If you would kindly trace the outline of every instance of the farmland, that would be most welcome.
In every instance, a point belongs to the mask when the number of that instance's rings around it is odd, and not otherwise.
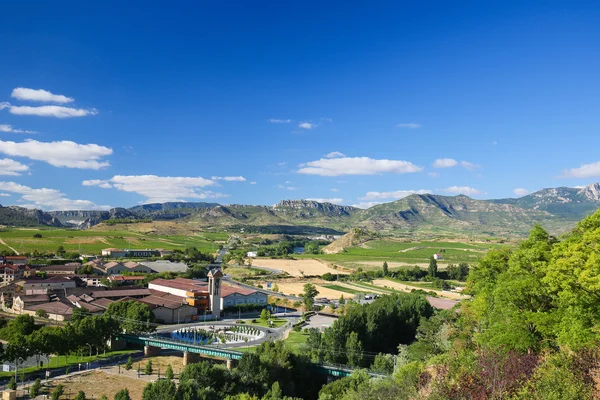
[[[55,252],[59,246],[63,246],[67,252],[91,253],[96,254],[105,248],[149,248],[182,249],[186,247],[195,247],[202,251],[213,251],[217,249],[219,243],[227,240],[228,235],[224,233],[196,233],[189,235],[161,235],[128,231],[111,230],[107,231],[87,230],[55,229],[48,228],[44,229],[24,229],[0,229],[0,250],[8,250],[13,249],[20,253],[30,253],[36,250],[40,252]]]

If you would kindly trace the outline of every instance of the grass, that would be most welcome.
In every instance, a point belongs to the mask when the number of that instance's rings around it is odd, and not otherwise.
[[[334,290],[351,294],[354,294],[361,293],[361,291],[355,290],[347,287],[334,284],[329,284],[325,285],[320,285],[326,288]]]
[[[66,251],[98,254],[102,249],[111,247],[118,248],[147,248],[182,249],[186,247],[195,247],[202,251],[213,252],[217,250],[218,246],[217,241],[224,241],[228,234],[203,232],[196,235],[165,235],[147,234],[135,232],[114,230],[106,231],[41,228],[37,229],[0,229],[0,238],[9,246],[21,253],[30,253],[36,250],[43,252],[55,252],[59,246],[63,246]],[[0,250],[10,250],[7,246],[0,244]],[[34,238],[33,234],[41,234],[42,238]]]
[[[140,350],[122,350],[120,351],[107,352],[106,355],[102,354],[95,356],[82,356],[74,355],[55,357],[51,357],[48,364],[42,368],[33,367],[29,367],[22,369],[18,369],[20,374],[22,370],[26,374],[42,370],[72,366],[72,370],[75,371],[75,369],[80,363],[84,364],[85,363],[116,356],[138,352]],[[9,377],[14,376],[14,372],[0,372],[0,377]]]
[[[301,352],[306,343],[308,337],[308,333],[304,331],[297,332],[292,330],[289,334],[288,338],[285,341],[286,346],[292,350],[293,352],[297,353]]]
[[[269,321],[273,322],[272,326],[267,323],[269,322],[259,319],[261,318],[256,318],[254,324],[251,319],[247,320],[245,320],[245,324],[251,326],[259,326],[268,328],[272,327],[274,328],[278,328],[282,326],[289,321],[285,320],[287,319],[281,319],[273,318]]]

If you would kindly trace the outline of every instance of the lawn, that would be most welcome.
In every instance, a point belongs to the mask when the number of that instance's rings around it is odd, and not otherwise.
[[[254,321],[252,319],[244,320],[246,325],[253,326],[259,326],[269,328],[269,327],[278,328],[282,326],[289,321],[285,320],[287,319],[281,319],[273,318],[269,321],[273,322],[272,326],[268,324],[268,322],[263,320],[259,318],[253,319],[257,322],[251,322]]]
[[[352,294],[362,293],[361,291],[355,290],[347,287],[334,284],[328,284],[326,285],[320,285],[322,286],[329,289],[347,293]]]
[[[219,241],[226,239],[226,234],[218,233],[200,233],[196,235],[165,235],[147,234],[135,232],[113,230],[107,231],[42,228],[38,229],[0,229],[0,239],[8,245],[0,244],[0,250],[9,250],[9,246],[13,248],[20,253],[30,253],[36,250],[43,252],[55,252],[59,246],[63,246],[66,251],[97,254],[103,249],[111,247],[118,248],[145,248],[184,249],[188,247],[195,247],[202,251],[213,252],[217,250]],[[41,234],[42,238],[34,238],[34,234]]]
[[[288,338],[285,341],[286,346],[292,350],[293,352],[298,353],[302,351],[305,346],[307,340],[309,335],[306,331],[302,331],[298,332],[292,330],[289,334]]]
[[[74,371],[78,368],[79,364],[84,364],[88,362],[92,362],[97,360],[109,358],[125,354],[131,354],[140,351],[138,350],[122,350],[120,351],[107,352],[106,355],[102,354],[95,356],[83,356],[74,355],[55,357],[51,357],[48,364],[42,368],[32,367],[21,369],[19,369],[20,373],[22,370],[26,374],[38,371],[43,369],[50,368],[50,369],[71,366],[71,370]],[[7,377],[14,376],[14,372],[0,372],[0,377]]]

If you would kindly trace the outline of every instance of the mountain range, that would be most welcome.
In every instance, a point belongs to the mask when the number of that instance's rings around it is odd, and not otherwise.
[[[273,206],[235,205],[223,205],[215,203],[175,202],[139,205],[131,208],[115,208],[108,211],[56,211],[46,212],[11,206],[7,207],[0,206],[0,224],[11,226],[34,226],[45,225],[86,229],[106,222],[165,221],[179,222],[200,229],[210,228],[221,229],[244,229],[248,232],[307,234],[311,233],[332,234],[346,232],[356,226],[383,233],[417,232],[444,233],[460,232],[471,235],[516,236],[526,234],[533,224],[539,223],[554,233],[561,233],[600,207],[600,183],[595,183],[582,188],[570,188],[564,187],[544,189],[520,198],[485,200],[476,200],[463,195],[447,196],[428,194],[414,194],[393,202],[381,204],[365,209],[306,200],[285,200]]]

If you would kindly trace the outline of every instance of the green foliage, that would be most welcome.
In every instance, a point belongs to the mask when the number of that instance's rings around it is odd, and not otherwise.
[[[124,388],[126,389],[122,389],[114,395],[114,400],[132,400],[129,393],[128,389]]]
[[[30,388],[29,393],[30,398],[34,398],[38,396],[40,393],[41,388],[42,386],[41,382],[39,378],[37,378]]]
[[[127,370],[131,370],[133,365],[133,361],[131,356],[129,356],[125,366],[126,371]]]
[[[60,398],[64,393],[64,388],[62,384],[60,384],[56,386],[51,395],[51,399],[54,400],[60,400]]]
[[[165,374],[166,379],[171,380],[175,377],[174,376],[173,370],[171,364],[168,364]]]
[[[151,332],[155,330],[154,326],[151,324],[155,322],[155,315],[146,304],[135,301],[120,301],[118,302],[114,302],[109,305],[104,315],[108,317],[115,317],[120,323],[122,329],[128,333],[142,333]]]
[[[383,277],[388,276],[389,272],[389,269],[387,261],[384,261],[382,269]]]
[[[363,360],[363,349],[362,342],[360,341],[356,332],[351,332],[346,341],[346,354],[348,366],[357,367],[361,365]]]
[[[45,310],[41,309],[38,309],[35,314],[37,317],[44,318],[48,318],[48,314]]]
[[[394,356],[390,354],[379,353],[375,358],[371,367],[371,371],[382,374],[389,374],[393,373],[394,369]]]
[[[460,281],[465,281],[469,273],[470,268],[468,264],[464,263],[457,264],[459,265],[451,264],[448,265],[446,271],[449,278]]]
[[[338,379],[327,385],[323,386],[319,393],[319,400],[333,400],[342,399],[347,392],[352,391],[356,391],[360,388],[367,386],[371,377],[363,370],[356,370],[349,376]]]
[[[177,388],[174,382],[168,379],[164,380],[159,380],[153,383],[148,383],[143,391],[142,400],[175,400],[176,396],[176,392]]]
[[[152,360],[148,360],[145,367],[144,372],[147,375],[152,375],[153,373],[153,369]]]
[[[437,260],[432,256],[430,259],[428,270],[428,274],[430,278],[434,278],[436,277],[438,268],[437,264]]]
[[[12,378],[9,380],[8,386],[7,384],[8,389],[12,390],[16,390],[17,388],[17,383],[14,377],[10,377]]]
[[[304,306],[305,304],[307,310],[311,310],[313,307],[315,298],[319,293],[315,286],[316,285],[314,285],[310,283],[306,283],[303,288],[303,292],[301,296],[303,298]]]
[[[84,392],[80,390],[74,399],[75,400],[86,400],[86,397],[85,392]]]

